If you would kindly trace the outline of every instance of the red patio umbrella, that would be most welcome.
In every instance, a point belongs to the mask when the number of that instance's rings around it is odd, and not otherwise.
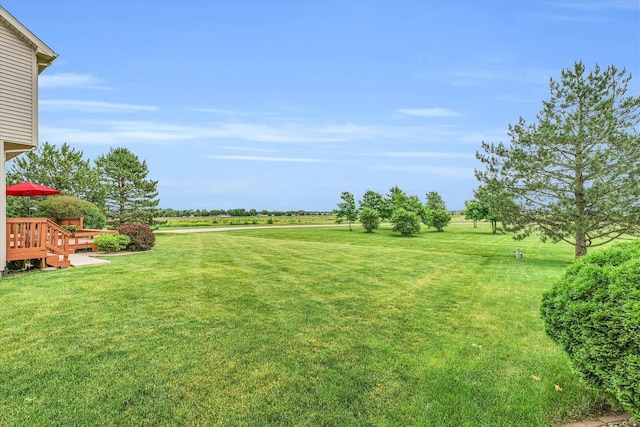
[[[59,190],[54,189],[44,186],[30,182],[23,182],[21,183],[6,187],[6,195],[11,196],[21,196],[29,198],[28,202],[29,216],[30,214],[30,196],[46,196],[51,195],[60,194]]]
[[[6,187],[6,195],[11,196],[24,196],[28,197],[33,196],[46,196],[51,195],[60,194],[59,190],[54,189],[44,186],[30,182],[24,182]]]

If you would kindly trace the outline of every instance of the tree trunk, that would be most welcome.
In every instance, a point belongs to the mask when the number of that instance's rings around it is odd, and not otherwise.
[[[495,220],[491,220],[492,232],[492,234],[496,234],[497,232],[497,221]]]
[[[477,222],[478,222],[477,220],[473,220],[473,227],[476,228],[477,228]]]
[[[587,254],[587,248],[586,237],[585,233],[581,232],[576,233],[575,253],[575,257],[578,258]]]
[[[576,259],[587,254],[586,231],[586,208],[585,185],[584,173],[585,161],[583,157],[584,147],[580,140],[575,143],[574,190],[576,212],[575,225],[577,229],[575,237],[575,257]],[[585,107],[582,94],[578,104],[579,118],[579,130],[582,135],[583,131],[587,134],[582,118],[584,115],[582,112]]]

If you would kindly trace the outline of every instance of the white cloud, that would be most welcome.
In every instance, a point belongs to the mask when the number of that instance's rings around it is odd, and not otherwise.
[[[321,159],[307,158],[298,158],[278,157],[256,156],[229,155],[212,155],[206,157],[211,159],[228,160],[254,161],[273,162],[284,162],[307,163],[315,163],[324,162],[326,161]]]
[[[424,151],[425,144],[479,144],[483,140],[495,140],[471,134],[454,126],[446,126],[441,124],[412,126],[389,125],[389,126],[301,122],[273,120],[265,121],[238,121],[194,122],[188,123],[154,120],[121,120],[95,119],[96,115],[64,114],[65,109],[83,112],[82,108],[97,112],[103,110],[105,118],[109,114],[153,111],[156,107],[149,106],[80,101],[57,102],[43,101],[43,111],[63,109],[62,119],[42,115],[40,125],[40,138],[54,143],[115,145],[120,144],[155,144],[170,145],[190,141],[202,144],[215,144],[231,150],[260,153],[276,148],[271,144],[296,144],[338,148],[345,144],[360,147],[356,150],[366,153],[377,152],[376,148],[393,141],[400,141],[404,144],[420,144],[420,150],[406,149],[394,151],[387,149],[394,156],[415,156],[415,154],[400,154],[404,151]],[[424,153],[417,156],[438,156]]]
[[[193,111],[214,115],[232,117],[257,117],[266,118],[275,116],[275,114],[267,112],[263,112],[247,111],[228,109],[220,108],[194,108]]]
[[[244,111],[234,110],[220,109],[216,108],[194,108],[193,111],[216,114],[226,115],[243,116],[247,116],[251,114],[249,113]]]
[[[83,122],[79,126],[57,127],[40,125],[40,139],[55,143],[66,142],[70,144],[107,145],[132,144],[139,143],[165,145],[188,139],[182,132],[183,128],[175,126],[140,122]]]
[[[600,17],[590,16],[584,16],[562,15],[552,15],[551,18],[555,20],[562,21],[574,22],[589,23],[598,23],[607,22],[607,20]]]
[[[39,88],[43,89],[58,88],[69,88],[73,87],[78,88],[83,88],[104,89],[104,87],[100,85],[100,81],[96,78],[88,74],[65,73],[51,74],[46,73],[39,76],[38,81]]]
[[[447,109],[439,107],[434,107],[432,108],[410,108],[400,109],[396,111],[399,113],[405,115],[421,117],[456,117],[461,115],[461,114],[452,110]]]
[[[450,73],[449,78],[452,84],[456,86],[475,86],[489,82],[496,81],[502,81],[522,83],[537,85],[548,84],[550,77],[556,74],[556,70],[548,70],[537,68],[496,69],[492,67],[484,68],[467,68],[463,70],[455,70]]]
[[[382,153],[368,154],[374,156],[386,157],[407,158],[437,159],[467,159],[474,158],[474,154],[470,153],[439,152],[380,152]]]
[[[497,96],[493,96],[492,99],[496,101],[514,103],[540,103],[540,99],[533,97],[534,96],[528,97],[516,96],[510,93],[509,94],[505,94]]]
[[[506,142],[510,141],[507,130],[495,130],[481,133],[471,133],[460,136],[459,140],[466,143],[472,143],[477,144],[479,148],[482,141],[492,143]]]
[[[372,169],[383,171],[392,172],[415,173],[450,179],[465,179],[474,178],[475,169],[467,167],[443,166],[413,165],[375,165]]]
[[[560,8],[579,10],[590,12],[600,12],[609,9],[619,9],[638,10],[640,5],[637,0],[599,0],[601,1],[594,0],[588,1],[580,0],[578,1],[557,1],[548,3],[554,6]]]
[[[196,200],[200,200],[207,196],[223,195],[248,193],[257,187],[249,181],[240,181],[227,179],[217,180],[177,180],[169,178],[160,181],[159,186],[165,194],[186,195],[194,195]]]
[[[149,111],[155,111],[159,109],[154,106],[149,106],[130,104],[114,103],[98,101],[70,100],[39,100],[39,106],[42,110],[49,111],[76,111],[88,113],[105,113],[126,112]]]
[[[113,144],[119,141],[155,143],[159,141],[215,140],[260,142],[265,143],[307,143],[344,142],[356,140],[364,140],[389,136],[387,131],[381,128],[366,126],[348,125],[306,125],[282,123],[264,124],[228,122],[220,122],[186,125],[149,121],[96,121],[86,120],[60,126],[41,124],[40,133],[43,138],[52,141],[62,141],[82,143],[98,143]],[[142,110],[152,107],[122,105],[120,111],[136,111],[138,107]],[[117,104],[103,106],[117,110]]]
[[[238,146],[234,146],[227,145],[223,146],[217,146],[218,149],[235,151],[244,152],[254,152],[269,153],[276,152],[276,150],[270,149],[260,148],[254,147]]]
[[[210,124],[204,133],[211,138],[218,138],[235,139],[247,141],[266,142],[298,143],[311,142],[343,142],[347,141],[374,138],[386,133],[382,128],[349,124],[341,125],[309,125],[294,123],[285,123],[281,122],[269,124],[245,123],[233,123],[217,122]]]

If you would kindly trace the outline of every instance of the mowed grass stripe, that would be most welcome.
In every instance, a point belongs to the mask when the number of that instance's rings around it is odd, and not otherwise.
[[[597,397],[582,388],[568,369],[563,355],[545,338],[537,312],[540,295],[571,261],[571,248],[527,242],[524,260],[514,260],[515,243],[507,236],[492,236],[484,229],[451,226],[445,233],[425,232],[414,238],[398,238],[386,228],[372,235],[342,228],[232,231],[227,233],[158,235],[154,252],[111,258],[112,265],[13,277],[0,283],[1,324],[3,332],[0,342],[0,423],[16,424],[287,425],[548,425],[552,420],[587,411]],[[557,393],[552,385],[561,382],[566,392]]]

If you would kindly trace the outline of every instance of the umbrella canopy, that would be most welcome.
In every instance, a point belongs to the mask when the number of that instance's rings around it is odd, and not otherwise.
[[[24,196],[28,197],[35,196],[45,196],[57,194],[61,194],[59,190],[54,189],[30,182],[23,182],[21,183],[6,187],[6,195],[11,196]]]

